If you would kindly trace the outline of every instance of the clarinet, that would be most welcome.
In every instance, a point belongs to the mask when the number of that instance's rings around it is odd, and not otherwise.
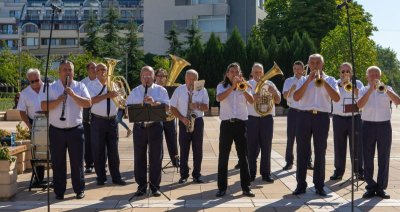
[[[66,120],[65,115],[65,107],[67,98],[66,97],[63,101],[62,112],[60,119],[61,121],[65,121]],[[67,88],[69,79],[69,76],[66,76],[66,82],[64,88]],[[64,89],[64,94],[66,94],[66,92]]]
[[[144,98],[147,94],[148,86],[148,82],[146,82],[145,87]],[[145,124],[142,120],[140,127],[140,128],[144,129],[142,128],[145,128]]]

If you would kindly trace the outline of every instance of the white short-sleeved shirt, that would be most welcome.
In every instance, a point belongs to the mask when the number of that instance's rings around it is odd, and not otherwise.
[[[84,78],[82,81],[81,79],[81,83],[85,84],[86,87],[89,83],[89,82],[93,81],[97,79],[97,76],[94,80],[90,80],[90,79],[91,78],[88,77]]]
[[[371,94],[368,99],[368,100],[362,109],[362,114],[361,116],[362,120],[366,121],[377,122],[387,121],[391,119],[390,106],[390,99],[387,93],[383,94],[379,94],[378,92],[374,91],[373,90]],[[361,99],[367,92],[370,88],[372,86],[368,85],[359,91],[359,98]],[[389,86],[387,86],[387,89],[393,92],[393,89]]]
[[[248,118],[247,101],[245,97],[243,92],[237,90],[233,90],[228,96],[227,98],[220,102],[220,120],[227,120],[233,118],[237,118],[243,120],[247,120]],[[217,87],[217,95],[221,94],[227,90],[232,86],[228,84],[226,88],[223,87],[223,84],[219,84]],[[248,88],[247,92],[251,93],[251,90],[252,89]]]
[[[302,76],[299,80],[294,76],[285,80],[283,90],[282,92],[288,92],[292,86],[293,85],[297,85],[300,80],[300,79],[305,78]],[[299,103],[299,102],[294,100],[293,97],[294,90],[293,92],[292,90],[291,95],[287,100],[287,103],[290,108],[300,109],[298,108],[300,108]]]
[[[101,101],[92,105],[91,112],[92,113],[100,116],[107,117],[107,99],[105,99]],[[88,82],[87,88],[89,92],[91,98],[96,97],[100,92],[103,88],[103,86],[100,81],[97,78],[89,83]],[[110,112],[109,116],[115,116],[117,115],[118,109],[112,99],[110,99]],[[106,94],[107,94],[108,90],[107,85],[106,85],[100,96]]]
[[[37,93],[33,90],[31,86],[26,87],[20,94],[20,96],[18,104],[16,109],[20,111],[26,111],[27,115],[30,119],[34,119],[37,115],[38,117],[40,115],[35,112],[40,111],[41,111],[41,107],[40,92],[43,91],[43,87],[45,84],[43,83],[39,91],[39,93]]]
[[[187,88],[186,84],[184,84],[175,89],[170,101],[170,105],[177,108],[181,114],[182,115],[186,117],[188,108],[189,92]],[[209,98],[207,90],[204,88],[199,91],[195,90],[196,91],[193,91],[192,99],[192,103],[196,103],[195,102],[209,105]],[[196,109],[194,111],[197,115],[198,118],[204,116],[204,112],[200,110]]]
[[[350,116],[353,114],[351,113],[344,113],[344,105],[347,105],[352,104],[352,92],[347,92],[344,88],[344,86],[340,87],[339,86],[340,96],[340,100],[337,102],[332,101],[333,109],[332,113],[335,115],[346,116]],[[363,88],[364,87],[361,81],[357,80],[356,83],[356,85],[359,90]],[[355,104],[357,103],[358,99],[355,95]],[[337,84],[341,83],[341,79],[340,78],[337,82]]]
[[[331,112],[331,99],[328,93],[324,87],[316,87],[314,82],[310,82],[312,83],[309,83],[307,89],[304,94],[302,98],[299,100],[299,104],[300,110],[315,110],[323,112]],[[323,74],[322,77],[325,81],[325,83],[328,83],[332,88],[338,92],[339,92],[338,86],[335,79],[332,77],[328,76],[325,74]],[[298,84],[296,88],[296,91],[307,81],[309,76],[303,77],[305,78],[300,79]]]
[[[67,96],[65,107],[65,114],[66,120],[62,121],[59,119],[62,113],[63,102],[59,103],[56,107],[49,111],[49,123],[55,127],[60,128],[70,128],[82,124],[82,113],[83,107],[76,103],[71,97]],[[60,95],[64,93],[64,86],[61,81],[62,80],[58,80],[50,85],[48,91],[47,89],[46,93],[41,92],[40,95],[41,101],[44,102],[47,100],[47,92],[49,92],[49,101],[56,100]],[[89,93],[86,87],[83,83],[72,80],[70,88],[74,91],[75,95],[81,96],[81,97],[90,99]]]
[[[255,111],[254,107],[254,103],[252,104],[251,104],[247,102],[247,106],[248,114],[249,116],[253,116],[260,117],[260,115]],[[254,79],[247,82],[252,86],[252,88],[251,93],[254,95],[257,83]],[[268,80],[265,82],[271,84],[278,94],[280,97],[281,95],[281,94],[274,84],[270,81]],[[274,105],[270,113],[273,116],[275,116],[275,105]],[[262,87],[268,91],[269,85],[266,85]],[[265,109],[265,107],[264,105],[262,109]]]

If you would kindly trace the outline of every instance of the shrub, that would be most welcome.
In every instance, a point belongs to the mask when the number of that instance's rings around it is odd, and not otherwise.
[[[214,88],[207,88],[207,90],[209,97],[209,105],[210,109],[212,106],[213,108],[216,100],[216,89]]]
[[[11,157],[9,154],[9,150],[4,142],[3,146],[1,143],[0,146],[0,160],[6,160],[10,162],[11,164],[11,162],[15,162],[16,160],[16,158],[15,157]]]
[[[12,98],[0,98],[0,111],[5,111],[9,109],[12,109],[14,106],[14,99]]]
[[[14,98],[16,94],[17,93],[11,92],[0,92],[0,98]]]

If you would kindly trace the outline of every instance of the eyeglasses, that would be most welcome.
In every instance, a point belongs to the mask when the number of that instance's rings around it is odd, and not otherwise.
[[[41,80],[37,79],[35,80],[30,81],[31,84],[37,83]]]
[[[343,74],[344,73],[350,73],[350,71],[346,70],[344,70],[340,72]]]
[[[164,78],[168,77],[166,76],[168,75],[157,75],[157,77]]]
[[[140,76],[143,78],[152,78],[152,76],[150,75],[145,76],[147,75],[145,75]]]

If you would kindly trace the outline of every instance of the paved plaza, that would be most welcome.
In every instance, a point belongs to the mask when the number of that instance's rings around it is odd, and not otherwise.
[[[256,196],[252,198],[243,196],[241,192],[239,170],[233,169],[237,162],[236,150],[233,145],[229,163],[229,174],[227,195],[222,198],[214,197],[217,190],[218,141],[220,121],[218,117],[206,117],[204,138],[202,172],[204,184],[193,183],[190,176],[188,183],[182,184],[178,183],[180,176],[175,168],[168,166],[162,175],[161,190],[172,200],[168,201],[164,196],[159,197],[147,196],[135,198],[130,202],[127,201],[137,189],[133,174],[134,167],[133,158],[133,137],[125,138],[126,132],[123,127],[119,127],[121,137],[119,141],[119,151],[121,162],[120,168],[123,179],[127,181],[127,185],[123,186],[114,185],[108,174],[108,180],[104,186],[97,186],[95,173],[86,174],[86,197],[80,201],[76,199],[68,175],[67,190],[63,201],[56,200],[53,192],[50,193],[51,211],[139,211],[143,212],[152,211],[238,211],[242,212],[255,211],[351,211],[351,184],[348,182],[340,186],[351,174],[349,153],[348,155],[346,172],[342,181],[329,181],[329,176],[333,175],[334,167],[333,132],[331,123],[326,156],[326,185],[327,197],[322,198],[314,193],[312,171],[308,170],[307,182],[308,186],[307,193],[299,196],[290,195],[296,187],[296,166],[291,170],[283,172],[282,168],[285,164],[286,132],[286,116],[276,116],[274,120],[274,130],[272,150],[271,170],[275,182],[272,184],[262,181],[259,173],[251,187]],[[385,200],[376,197],[369,199],[361,199],[362,195],[365,191],[363,180],[359,182],[360,187],[354,192],[356,211],[400,211],[400,109],[394,108],[392,116],[393,140],[391,154],[389,185],[386,191],[391,195],[391,199]],[[0,202],[0,211],[47,211],[47,192],[40,189],[28,190],[31,173],[27,172],[18,176],[18,193],[7,202]],[[19,122],[7,122],[1,121],[0,128],[15,131],[15,125]],[[164,140],[164,155],[163,166],[169,162],[166,145]],[[377,166],[375,162],[375,178],[376,180]],[[191,154],[189,163],[192,167]]]

